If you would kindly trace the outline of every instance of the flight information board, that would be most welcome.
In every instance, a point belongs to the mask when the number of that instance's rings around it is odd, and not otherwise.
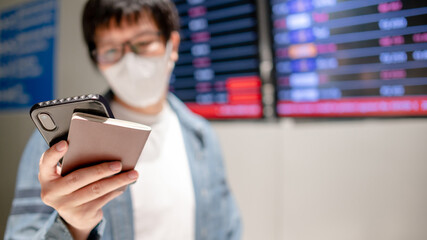
[[[179,98],[193,111],[207,118],[213,119],[234,118],[262,118],[261,81],[259,75],[259,62],[258,57],[256,8],[254,0],[175,0],[180,17],[181,25],[181,44],[179,50],[179,59],[176,64],[171,80],[170,90]]]
[[[303,116],[307,117],[324,116],[402,116],[427,115],[427,1],[363,0],[342,1],[338,0],[270,0],[275,57],[275,65],[277,81],[277,111],[279,116]]]

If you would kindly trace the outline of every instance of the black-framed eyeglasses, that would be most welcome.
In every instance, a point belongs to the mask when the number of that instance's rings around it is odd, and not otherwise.
[[[136,35],[129,40],[120,44],[107,44],[99,46],[94,50],[91,53],[93,57],[98,64],[113,64],[121,60],[124,55],[126,51],[126,45],[128,45],[130,50],[136,54],[143,56],[154,56],[160,53],[164,48],[163,43],[161,37],[162,36],[161,32],[146,32],[146,31]]]

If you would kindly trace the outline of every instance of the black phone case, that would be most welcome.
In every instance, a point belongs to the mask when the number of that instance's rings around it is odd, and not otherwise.
[[[100,95],[96,94],[85,95],[65,98],[38,103],[33,106],[30,111],[30,115],[32,120],[41,134],[49,145],[49,147],[62,140],[67,140],[71,119],[74,112],[79,112],[97,115],[103,117],[114,118],[113,114],[106,99]],[[45,129],[37,116],[42,113],[48,114],[51,118],[56,126],[56,128],[52,130]]]

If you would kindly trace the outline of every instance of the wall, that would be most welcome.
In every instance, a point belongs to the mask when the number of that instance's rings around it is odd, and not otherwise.
[[[245,239],[338,240],[371,240],[427,239],[427,156],[427,119],[386,119],[309,121],[286,119],[276,123],[253,123],[249,122],[215,123],[227,160],[229,178],[243,214],[245,223]]]
[[[427,150],[425,146],[427,142],[427,120],[415,120],[401,119],[399,120],[367,120],[369,121],[285,124],[284,132],[287,136],[282,145],[285,152],[283,160],[284,164],[282,179],[284,195],[283,212],[284,219],[282,233],[285,239],[385,239],[389,240],[408,239],[427,239],[427,231],[425,227],[427,222],[427,188]]]
[[[401,239],[427,239],[427,147],[427,119],[415,119],[318,120],[312,121],[285,119],[275,122],[236,121],[232,122],[213,122],[214,127],[223,147],[230,184],[241,209],[244,223],[244,239],[286,239],[297,240],[374,239],[378,240]],[[105,88],[105,83],[93,69],[86,55],[80,32],[80,13],[84,0],[61,1],[60,12],[60,37],[58,50],[57,97],[69,96],[93,92],[102,92]],[[0,183],[2,194],[0,201],[0,236],[3,232],[10,206],[17,165],[27,139],[34,129],[27,112],[0,113]],[[24,1],[4,0],[0,4],[0,8]]]

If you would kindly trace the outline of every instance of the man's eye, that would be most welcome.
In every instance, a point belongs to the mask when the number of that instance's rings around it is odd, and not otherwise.
[[[119,50],[115,48],[111,48],[113,49],[109,49],[103,52],[104,55],[112,55],[117,53],[118,51],[119,53]]]
[[[138,42],[134,44],[133,45],[139,49],[141,49],[145,48],[149,46],[151,42]]]

